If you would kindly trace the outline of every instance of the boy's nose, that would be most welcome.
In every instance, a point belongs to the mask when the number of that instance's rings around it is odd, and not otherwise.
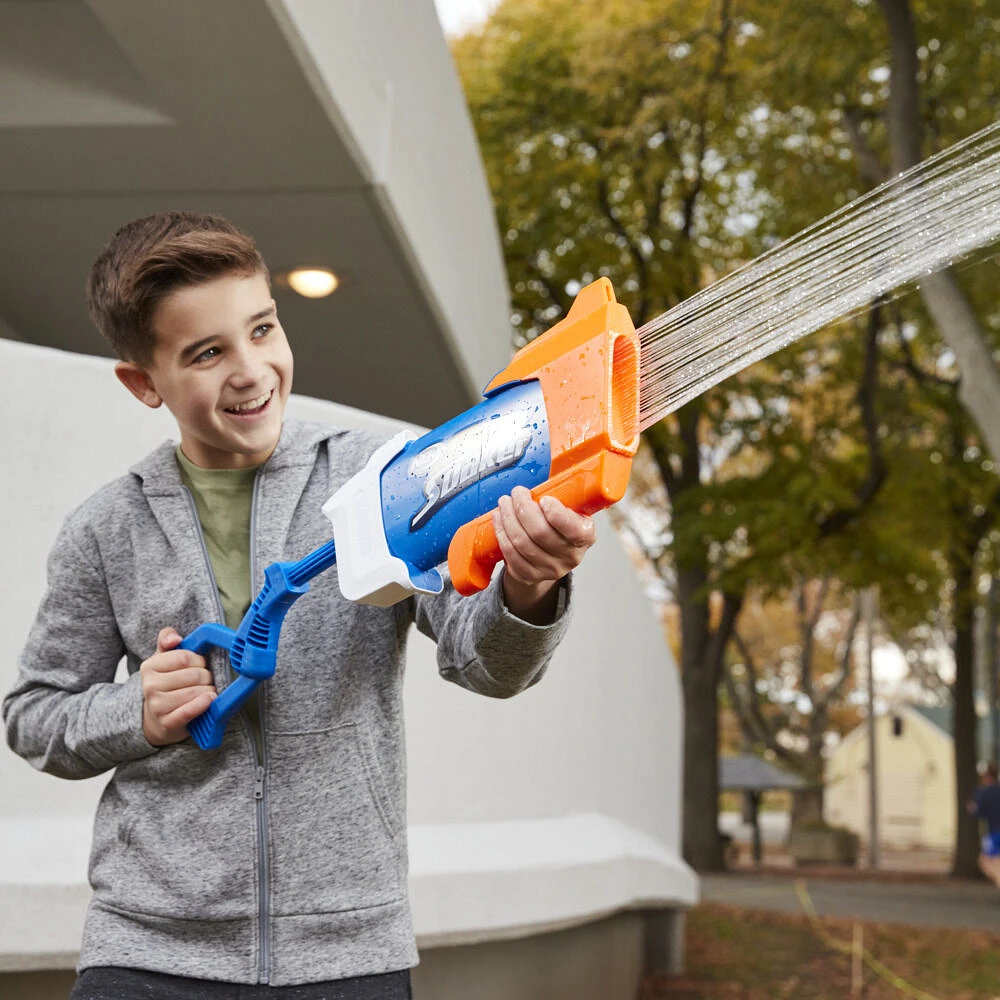
[[[234,358],[234,364],[230,374],[230,383],[240,387],[245,387],[253,385],[262,379],[267,366],[263,363],[263,359],[250,352],[242,352]]]

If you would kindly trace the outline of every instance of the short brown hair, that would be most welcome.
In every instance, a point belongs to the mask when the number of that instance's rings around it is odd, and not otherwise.
[[[87,285],[87,304],[92,321],[122,359],[141,365],[150,364],[156,344],[152,321],[157,305],[172,292],[228,275],[268,274],[267,267],[253,239],[222,216],[173,211],[140,218],[119,229],[92,266]]]

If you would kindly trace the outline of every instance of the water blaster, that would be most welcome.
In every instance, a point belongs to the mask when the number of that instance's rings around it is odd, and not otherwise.
[[[336,563],[341,591],[350,600],[386,607],[417,593],[437,594],[445,587],[441,569],[445,562],[456,591],[466,596],[486,588],[501,557],[491,515],[500,498],[519,485],[529,489],[536,500],[552,495],[577,512],[590,516],[623,497],[639,440],[639,342],[627,310],[617,302],[610,281],[602,277],[580,290],[566,318],[521,349],[485,389],[483,401],[424,435],[405,430],[376,450],[364,467],[322,506],[333,527],[333,539],[297,561],[271,564],[265,571],[265,582],[237,630],[210,622],[194,630],[180,645],[204,654],[212,645],[228,650],[236,678],[188,728],[203,750],[219,746],[228,720],[276,667],[280,627],[290,606],[309,589],[308,580]]]

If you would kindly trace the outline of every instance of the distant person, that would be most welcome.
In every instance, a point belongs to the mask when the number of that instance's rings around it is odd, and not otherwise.
[[[969,804],[969,811],[985,824],[986,829],[983,835],[980,859],[980,867],[1000,888],[1000,765],[995,761],[991,761],[986,767],[980,787],[976,790],[974,798]]]

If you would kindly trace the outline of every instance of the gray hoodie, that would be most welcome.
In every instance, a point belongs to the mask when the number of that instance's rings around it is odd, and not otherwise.
[[[190,740],[156,749],[143,737],[140,663],[155,652],[157,632],[168,624],[186,636],[200,623],[223,618],[191,496],[183,486],[171,444],[167,443],[68,516],[49,558],[47,588],[19,664],[19,679],[3,705],[10,747],[37,768],[67,778],[85,778],[115,769],[97,810],[90,866],[92,890],[79,967],[117,965],[230,982],[287,985],[404,969],[417,961],[407,895],[405,768],[401,691],[406,635],[411,623],[436,640],[442,677],[494,698],[511,696],[538,680],[566,626],[565,613],[552,627],[533,627],[505,611],[496,581],[479,596],[414,597],[385,610],[343,600],[334,569],[318,576],[285,618],[276,675],[258,691],[265,738],[260,748],[244,717],[233,720],[218,751],[202,752]],[[253,587],[260,588],[264,568],[275,560],[296,560],[331,537],[321,506],[383,440],[376,435],[287,422],[276,450],[255,478],[251,538]],[[219,690],[230,681],[227,654],[215,650],[208,662]],[[129,677],[115,684],[116,666],[124,655]]]

